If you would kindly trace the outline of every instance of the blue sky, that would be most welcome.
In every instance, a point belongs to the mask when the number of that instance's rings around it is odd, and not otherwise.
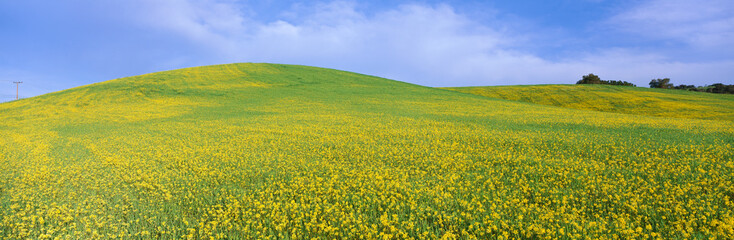
[[[14,81],[21,81],[21,97],[28,97],[111,79],[185,67],[238,62],[266,62],[309,65],[347,70],[430,86],[456,86],[573,83],[586,73],[595,73],[603,79],[628,81],[646,87],[650,79],[668,77],[676,84],[703,85],[720,82],[734,85],[734,0],[695,1],[683,0],[657,0],[459,1],[266,1],[203,0],[49,1],[26,0],[21,1],[0,1],[0,101],[11,100],[15,94]]]

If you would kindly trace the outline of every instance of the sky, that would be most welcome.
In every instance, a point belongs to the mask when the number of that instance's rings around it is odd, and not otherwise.
[[[429,1],[331,1],[259,0],[77,0],[55,1],[26,0],[22,1],[0,0],[0,101],[13,100],[16,92],[14,81],[22,81],[19,87],[20,98],[30,97],[112,79],[186,67],[242,62],[260,62],[309,65],[363,73],[431,87],[545,84],[572,84],[588,73],[593,73],[605,80],[624,80],[646,88],[652,78],[670,78],[673,84],[706,85],[717,83],[734,84],[734,1],[728,0],[609,0]]]

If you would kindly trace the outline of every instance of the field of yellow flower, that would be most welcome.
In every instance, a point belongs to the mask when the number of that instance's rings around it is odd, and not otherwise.
[[[734,238],[734,122],[724,119],[690,119],[611,113],[554,107],[498,99],[420,86],[347,72],[303,66],[266,64],[230,64],[183,69],[118,79],[21,100],[0,104],[0,239],[490,239],[607,239]]]
[[[722,94],[701,94],[697,92],[690,92],[683,90],[642,88],[638,87],[622,87],[616,86],[584,84],[580,85],[528,85],[473,87],[463,87],[443,88],[450,90],[473,94],[487,97],[577,109],[665,117],[722,120],[734,121],[734,95]]]

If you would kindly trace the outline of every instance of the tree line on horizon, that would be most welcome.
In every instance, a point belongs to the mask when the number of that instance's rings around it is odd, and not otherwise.
[[[637,86],[633,84],[625,81],[615,80],[601,80],[599,76],[598,76],[591,73],[583,76],[581,80],[577,81],[576,85],[577,84],[598,84],[609,85],[628,86]]]
[[[652,79],[649,84],[650,88],[673,89],[685,90],[689,91],[704,92],[726,94],[734,94],[734,85],[730,85],[719,83],[715,83],[711,85],[702,86],[686,85],[683,84],[676,86],[670,82],[670,78],[659,78],[657,79]],[[625,81],[615,80],[601,80],[600,77],[592,73],[587,74],[589,75],[584,75],[581,80],[577,81],[576,84],[597,84],[608,85],[631,86],[636,87],[636,85]]]

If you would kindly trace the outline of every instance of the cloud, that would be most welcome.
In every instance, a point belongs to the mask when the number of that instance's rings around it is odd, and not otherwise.
[[[704,2],[685,0],[654,0],[645,2],[624,11],[609,19],[608,23],[620,30],[650,39],[676,41],[682,42],[695,49],[710,51],[727,50],[729,54],[734,53],[734,26],[734,2],[727,0],[713,0]]]
[[[245,7],[234,2],[223,2],[210,0],[155,2],[153,7],[141,6],[146,11],[143,15],[156,17],[146,19],[145,25],[173,33],[189,40],[209,54],[208,59],[217,63],[238,62],[270,62],[311,65],[360,72],[430,86],[533,84],[550,83],[574,83],[581,75],[591,72],[599,74],[606,79],[618,79],[645,85],[650,78],[669,77],[689,84],[705,84],[711,80],[702,76],[729,74],[733,63],[727,60],[708,62],[685,62],[674,59],[666,50],[644,50],[615,47],[597,49],[554,60],[545,59],[532,52],[534,41],[544,40],[533,33],[514,32],[500,19],[494,19],[492,27],[456,12],[450,5],[404,4],[394,8],[367,14],[356,2],[338,1],[309,5],[295,4],[289,10],[281,12],[278,20],[267,22],[258,21],[243,14]],[[651,1],[633,7],[610,18],[606,23],[622,31],[652,38],[676,39],[703,48],[719,48],[732,44],[724,39],[731,34],[733,24],[723,24],[731,19],[726,8],[707,7],[683,1]],[[693,9],[693,14],[684,9]]]
[[[734,16],[734,2],[725,0],[700,1],[678,0],[651,0],[642,2],[626,9],[608,18],[603,24],[611,34],[618,34],[639,43],[648,42],[639,46],[619,49],[603,49],[597,54],[604,56],[594,61],[587,57],[586,61],[604,69],[612,70],[614,74],[624,79],[641,78],[648,75],[648,79],[664,77],[670,77],[674,83],[704,85],[720,82],[731,84],[734,73]],[[644,81],[638,79],[638,85],[647,85]]]
[[[245,37],[248,32],[248,20],[243,13],[243,9],[234,2],[228,1],[202,0],[182,1],[172,0],[150,1],[139,0],[127,6],[126,11],[131,16],[133,23],[145,27],[164,31],[172,35],[179,36],[197,44],[204,44],[203,47],[216,49],[222,51],[233,48],[235,43]]]
[[[223,58],[234,61],[272,62],[302,64],[336,68],[372,74],[425,85],[450,85],[456,82],[480,82],[484,84],[510,83],[515,75],[526,80],[532,80],[528,77],[522,77],[528,70],[519,70],[507,73],[508,65],[521,65],[525,60],[543,61],[511,49],[522,36],[490,28],[457,13],[449,5],[429,5],[410,4],[369,15],[359,11],[355,2],[336,1],[312,6],[298,5],[285,14],[292,20],[279,20],[271,22],[258,22],[252,19],[246,19],[236,12],[224,11],[228,7],[194,9],[192,1],[186,4],[175,3],[171,6],[159,6],[150,9],[179,9],[178,13],[166,17],[170,20],[159,21],[149,26],[173,32],[205,46],[213,46]],[[157,15],[162,17],[167,11],[160,10]],[[222,22],[227,23],[222,27],[216,27]],[[234,3],[230,3],[230,8],[235,8]]]
[[[62,48],[52,44],[46,51],[35,53],[7,48],[7,59],[14,58],[13,64],[4,66],[55,78],[32,78],[60,82],[54,90],[114,78],[192,66],[238,62],[264,62],[296,64],[333,68],[379,76],[429,86],[450,86],[573,83],[585,74],[594,73],[605,79],[630,81],[645,87],[651,78],[670,77],[675,84],[709,84],[734,75],[733,46],[727,40],[733,33],[729,2],[720,2],[721,8],[698,6],[677,0],[643,2],[615,14],[598,25],[606,28],[598,31],[602,38],[615,39],[624,38],[643,39],[652,46],[602,44],[588,44],[582,48],[573,45],[592,41],[572,30],[544,31],[542,24],[518,24],[525,21],[518,16],[508,19],[495,13],[477,20],[447,4],[404,4],[371,8],[364,3],[349,1],[268,5],[265,11],[246,2],[223,0],[164,0],[154,1],[135,0],[122,2],[80,2],[58,5],[69,9],[49,12],[61,19],[71,16],[72,20],[52,25],[58,35],[46,34],[41,38],[69,43]],[[555,43],[552,52],[536,53],[548,43]],[[44,33],[47,22],[22,29],[36,29]],[[501,9],[481,9],[500,14]],[[676,42],[675,48],[665,45],[671,41]],[[14,74],[13,79],[25,79],[19,74]],[[16,59],[30,59],[24,63]],[[696,60],[688,55],[700,56]],[[37,63],[39,59],[52,59]],[[694,13],[683,11],[690,8]]]

